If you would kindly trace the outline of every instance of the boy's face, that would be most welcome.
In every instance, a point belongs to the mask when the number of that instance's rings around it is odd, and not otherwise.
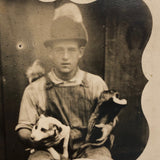
[[[56,70],[59,74],[69,74],[76,71],[78,64],[78,63],[80,59],[83,55],[84,51],[84,47],[79,47],[79,45],[78,41],[72,40],[58,40],[60,41],[55,41],[51,47],[50,48],[50,57],[53,63]]]

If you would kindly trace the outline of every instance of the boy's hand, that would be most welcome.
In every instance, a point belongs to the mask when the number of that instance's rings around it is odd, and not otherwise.
[[[51,136],[45,139],[42,140],[41,139],[42,143],[44,143],[45,147],[47,147],[48,148],[58,144],[58,142],[59,144],[61,140],[61,136],[59,135],[55,135],[57,136]]]
[[[61,139],[61,136],[59,135],[55,136],[51,136],[47,138],[40,140],[41,141],[36,141],[32,140],[33,144],[35,148],[49,148],[59,143],[60,143]]]

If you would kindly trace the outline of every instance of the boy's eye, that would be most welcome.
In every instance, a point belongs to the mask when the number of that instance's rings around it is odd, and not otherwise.
[[[64,52],[64,49],[59,47],[60,48],[54,48],[55,53],[60,53]]]
[[[68,51],[71,52],[75,52],[76,50],[76,48],[69,48]]]
[[[41,128],[42,133],[43,132],[44,132],[48,131],[44,128]]]

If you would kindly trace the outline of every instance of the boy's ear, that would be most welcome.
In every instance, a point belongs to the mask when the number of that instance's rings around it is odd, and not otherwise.
[[[85,47],[80,47],[80,54],[79,58],[80,58],[84,55]]]
[[[52,59],[54,57],[52,56],[53,48],[50,46],[49,45],[46,49],[47,54],[50,59]]]

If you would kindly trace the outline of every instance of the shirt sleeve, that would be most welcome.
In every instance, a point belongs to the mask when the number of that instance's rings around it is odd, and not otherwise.
[[[104,80],[100,77],[98,76],[96,76],[94,82],[93,83],[93,87],[92,85],[93,89],[93,95],[94,99],[95,99],[99,98],[101,94],[104,90],[108,90],[108,87]]]
[[[31,89],[26,88],[23,95],[20,107],[19,118],[18,123],[15,129],[16,131],[22,128],[25,128],[32,129],[32,127],[35,123],[37,118],[38,118],[38,114],[36,108],[36,100],[34,96],[32,96],[32,92]]]

